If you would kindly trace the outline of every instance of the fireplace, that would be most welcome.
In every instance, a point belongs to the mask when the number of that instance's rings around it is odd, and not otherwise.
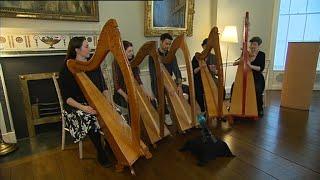
[[[36,135],[35,130],[35,126],[43,124],[52,123],[60,121],[61,114],[59,102],[53,81],[52,76],[58,73],[39,73],[37,74],[28,74],[19,76],[21,84],[21,88],[23,97],[23,100],[26,117],[29,136],[32,137]]]

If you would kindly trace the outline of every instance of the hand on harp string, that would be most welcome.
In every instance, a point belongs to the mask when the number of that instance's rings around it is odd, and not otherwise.
[[[182,84],[179,84],[177,87],[177,92],[178,96],[183,96]]]

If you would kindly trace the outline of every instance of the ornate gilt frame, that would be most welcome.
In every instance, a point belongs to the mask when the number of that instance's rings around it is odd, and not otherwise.
[[[145,2],[145,12],[144,31],[144,35],[147,36],[158,36],[164,33],[169,33],[175,36],[179,35],[183,33],[186,33],[187,36],[192,36],[193,32],[193,20],[195,11],[194,8],[194,0],[186,0],[187,2],[187,10],[186,8],[187,14],[187,21],[186,23],[187,27],[185,28],[178,28],[164,27],[166,28],[160,27],[162,28],[153,27],[153,16],[152,12],[153,5],[153,1],[149,1]]]
[[[99,22],[99,8],[98,1],[92,1],[92,5],[91,10],[92,8],[92,14],[88,15],[78,14],[63,13],[59,12],[60,11],[50,13],[42,11],[40,11],[36,9],[28,10],[24,10],[17,8],[13,7],[9,8],[5,7],[0,7],[0,17],[22,18],[42,19],[51,20],[57,20],[78,21]],[[23,3],[23,1],[20,2]]]

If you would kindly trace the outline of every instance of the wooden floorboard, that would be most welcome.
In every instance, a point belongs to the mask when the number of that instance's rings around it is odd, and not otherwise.
[[[12,167],[11,170],[11,179],[18,180],[31,180],[35,179],[34,173],[33,172],[33,168],[32,161],[28,161],[30,162],[25,162],[18,165]]]
[[[0,164],[0,180],[12,180],[21,179],[25,180],[50,179],[69,179],[84,180],[107,179],[137,179],[141,180],[158,179],[259,179],[320,179],[320,119],[320,92],[315,92],[310,111],[301,111],[279,107],[280,92],[270,92],[268,95],[268,105],[265,109],[265,117],[257,121],[247,120],[239,120],[229,129],[223,122],[221,127],[213,128],[213,133],[225,141],[229,146],[231,150],[236,157],[232,158],[218,158],[209,162],[205,167],[200,167],[196,165],[196,159],[189,153],[182,153],[177,150],[188,140],[200,135],[199,129],[193,129],[185,134],[175,134],[174,132],[172,137],[168,137],[159,142],[156,149],[150,148],[153,157],[148,160],[141,158],[133,165],[137,176],[132,176],[127,168],[123,173],[117,173],[114,168],[104,168],[99,165],[96,159],[95,150],[89,140],[84,141],[84,159],[80,160],[78,148],[77,144],[67,145],[66,150],[61,151],[59,147],[49,149],[23,157],[4,162]]]

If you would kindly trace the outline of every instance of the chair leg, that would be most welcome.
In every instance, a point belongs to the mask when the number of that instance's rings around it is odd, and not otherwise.
[[[63,127],[62,132],[62,139],[61,150],[64,150],[65,148],[65,130]]]
[[[65,148],[65,123],[63,119],[62,126],[62,140],[61,149],[64,150]]]
[[[83,145],[82,141],[79,141],[79,153],[80,159],[83,159]]]

